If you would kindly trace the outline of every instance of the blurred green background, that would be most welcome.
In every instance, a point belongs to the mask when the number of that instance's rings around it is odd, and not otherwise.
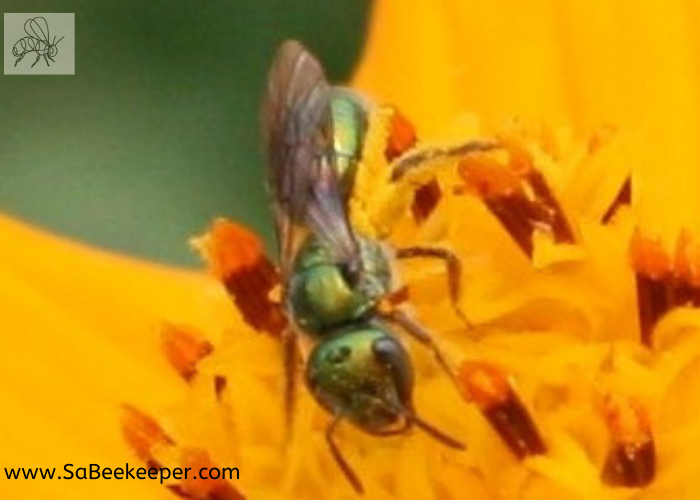
[[[258,116],[267,67],[281,39],[299,38],[321,58],[332,81],[346,81],[359,54],[366,27],[370,0],[259,0],[51,1],[2,0],[3,12],[74,12],[76,25],[76,76],[1,76],[0,83],[0,210],[74,238],[111,249],[172,264],[199,265],[185,241],[192,235],[200,233],[214,216],[224,215],[248,224],[272,242],[272,226],[264,187]]]

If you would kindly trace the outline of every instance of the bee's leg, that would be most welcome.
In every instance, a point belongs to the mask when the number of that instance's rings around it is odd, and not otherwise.
[[[283,358],[284,368],[284,402],[285,422],[288,440],[291,435],[293,427],[295,405],[297,390],[299,360],[300,356],[298,342],[298,335],[293,326],[288,325],[282,333]]]
[[[398,181],[410,171],[419,168],[429,166],[430,162],[437,160],[462,157],[477,153],[481,153],[495,150],[501,147],[497,142],[486,140],[472,140],[455,146],[447,147],[436,147],[425,149],[418,149],[410,152],[400,157],[393,166],[392,171],[392,181]]]
[[[14,66],[16,67],[19,62],[23,59],[26,53],[27,52],[23,52],[21,55],[20,53],[18,59],[16,59],[15,64]]]
[[[430,333],[420,324],[407,313],[403,310],[396,308],[389,311],[381,311],[379,314],[381,318],[399,327],[414,338],[432,350],[438,362],[453,383],[459,387],[454,371],[450,366],[442,352],[435,342]]]
[[[48,61],[48,59],[46,55],[43,56],[45,60],[45,62],[48,64],[46,65],[50,67],[50,65]]]
[[[422,246],[409,247],[401,248],[396,251],[396,257],[400,259],[429,258],[442,260],[446,266],[448,284],[448,288],[451,304],[458,317],[464,322],[466,326],[472,329],[472,326],[459,304],[461,296],[461,286],[462,266],[461,261],[455,253],[448,249],[440,247]]]
[[[31,67],[33,68],[39,61],[41,57],[40,55],[37,55],[35,62],[33,63]]]
[[[364,489],[362,484],[358,477],[340,451],[333,438],[333,434],[338,425],[344,418],[340,415],[336,415],[331,423],[326,430],[326,439],[332,455],[337,464],[354,489],[359,494],[364,494]]]

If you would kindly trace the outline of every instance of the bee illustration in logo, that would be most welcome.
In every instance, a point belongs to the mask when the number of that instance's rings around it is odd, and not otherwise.
[[[50,40],[49,29],[48,23],[44,17],[36,17],[27,20],[24,25],[25,32],[28,36],[24,37],[17,41],[13,47],[13,55],[18,58],[15,62],[15,66],[29,53],[36,52],[36,59],[31,67],[34,67],[39,61],[42,56],[50,68],[49,59],[54,62],[56,61],[52,58],[58,53],[57,44],[65,37],[61,37],[57,42],[55,35],[53,41]]]

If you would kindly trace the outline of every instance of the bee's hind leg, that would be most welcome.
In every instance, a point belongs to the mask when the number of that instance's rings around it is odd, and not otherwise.
[[[462,263],[458,256],[453,252],[447,248],[427,246],[413,246],[398,249],[396,252],[396,257],[402,260],[406,259],[423,258],[437,259],[441,260],[445,263],[447,275],[449,296],[452,307],[456,314],[468,328],[473,329],[472,325],[465,314],[460,307],[461,289]]]
[[[24,58],[25,54],[26,53],[21,53],[23,54],[19,54],[18,60],[17,58],[14,65],[16,67],[19,62]]]

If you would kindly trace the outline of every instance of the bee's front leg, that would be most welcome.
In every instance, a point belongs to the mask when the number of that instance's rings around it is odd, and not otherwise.
[[[354,471],[341,452],[334,439],[334,433],[338,425],[343,419],[342,415],[336,415],[331,423],[326,430],[326,440],[332,455],[335,461],[357,494],[363,495],[364,491],[363,485],[357,475]]]
[[[389,323],[394,325],[400,328],[422,344],[429,348],[433,353],[438,363],[450,380],[458,386],[454,369],[450,365],[447,359],[429,331],[413,318],[406,310],[395,308],[390,310],[380,312],[380,317]]]

